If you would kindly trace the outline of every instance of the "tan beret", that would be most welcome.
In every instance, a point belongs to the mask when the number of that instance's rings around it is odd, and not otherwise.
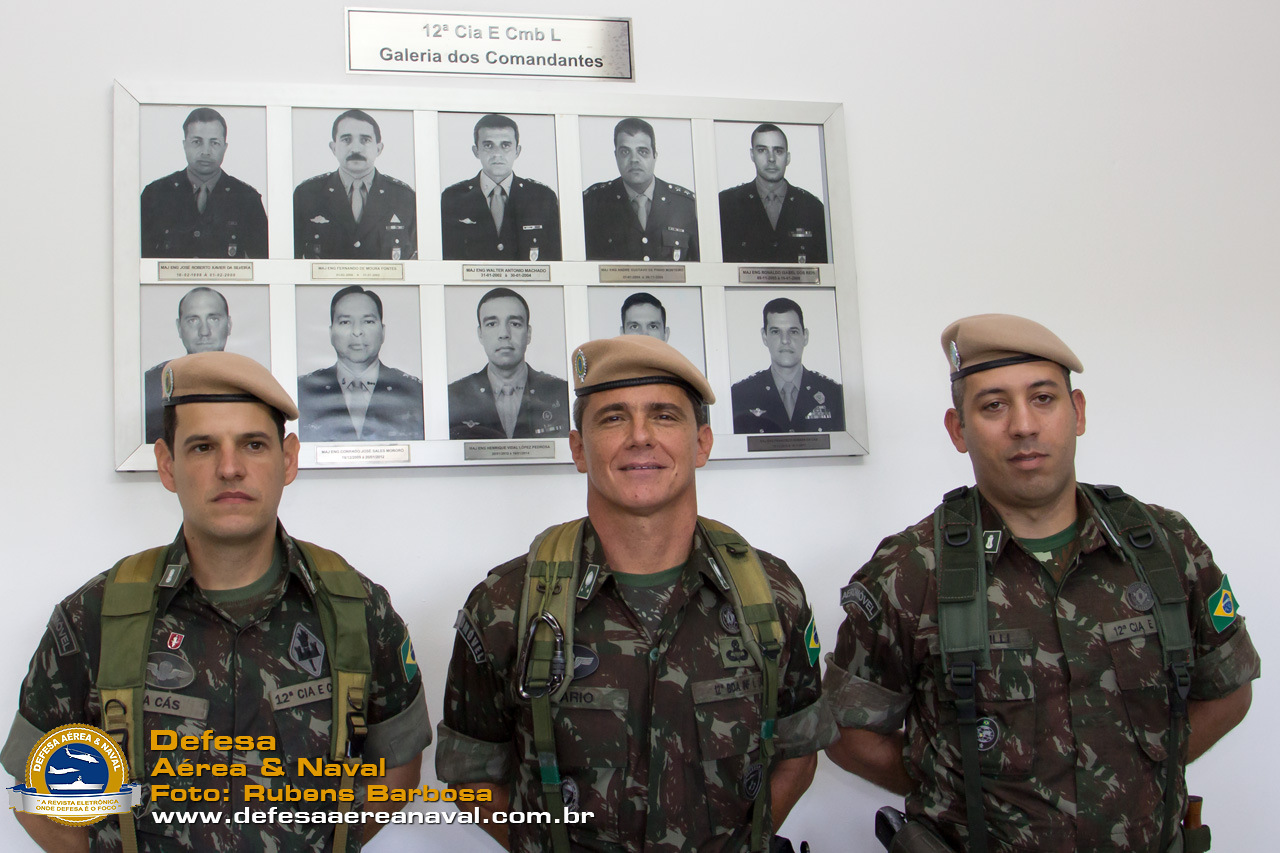
[[[647,335],[624,335],[617,337],[586,342],[575,350],[573,360],[575,394],[581,396],[617,388],[660,383],[673,384],[688,390],[708,404],[715,403],[715,396],[705,376],[680,352],[665,342]]]
[[[166,363],[162,375],[162,391],[163,403],[166,407],[199,402],[259,402],[280,410],[289,421],[297,419],[299,414],[294,401],[267,369],[251,358],[230,352],[203,352],[183,356]]]
[[[951,381],[978,372],[1013,364],[1043,360],[1054,362],[1073,372],[1083,373],[1082,363],[1065,343],[1046,327],[1029,319],[1007,314],[983,314],[960,319],[949,325],[942,333],[942,346],[952,368]]]

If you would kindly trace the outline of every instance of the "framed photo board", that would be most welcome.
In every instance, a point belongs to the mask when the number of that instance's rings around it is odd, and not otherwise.
[[[154,470],[158,378],[166,360],[191,352],[220,348],[249,354],[266,364],[305,411],[298,424],[303,467],[378,467],[568,463],[574,348],[588,339],[627,333],[661,336],[705,371],[718,399],[711,409],[715,459],[862,455],[868,447],[844,112],[841,104],[630,95],[117,82],[114,91],[115,464],[118,471]]]

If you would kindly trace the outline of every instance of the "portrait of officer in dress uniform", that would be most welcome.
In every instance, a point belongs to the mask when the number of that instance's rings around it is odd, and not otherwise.
[[[731,391],[734,431],[739,434],[843,431],[845,427],[843,391],[840,383],[805,367],[803,363],[804,350],[809,343],[809,331],[804,324],[803,310],[797,302],[787,297],[778,297],[767,302],[762,310],[763,320],[760,337],[770,356],[770,366],[732,385]]]
[[[209,107],[197,107],[189,113],[183,123],[183,148],[187,163],[186,167],[149,183],[141,194],[141,256],[146,257],[169,258],[266,258],[268,253],[267,219],[259,190],[221,170],[228,144],[227,121],[219,112]]]
[[[352,284],[337,291],[330,302],[329,339],[337,357],[336,364],[299,377],[299,439],[312,442],[353,441],[409,441],[424,439],[423,385],[418,378],[381,362],[380,354],[386,335],[381,298],[374,292]]]
[[[750,157],[756,171],[755,180],[721,191],[719,198],[723,259],[728,262],[827,263],[827,238],[824,204],[810,192],[787,182],[786,172],[791,160],[787,136],[779,126],[766,123],[756,127],[751,135]]]
[[[179,300],[176,323],[178,335],[186,353],[224,351],[232,328],[228,301],[221,292],[206,286],[198,286],[190,290]],[[167,359],[147,369],[144,374],[145,441],[154,445],[163,435],[162,371]]]
[[[486,114],[474,125],[472,154],[480,162],[480,173],[447,187],[441,195],[443,259],[480,260],[559,261],[562,257],[558,198],[552,188],[531,178],[514,174],[515,163],[522,153],[519,125],[507,115]]]
[[[691,190],[655,177],[657,154],[655,131],[651,123],[631,116],[618,122],[613,131],[614,155],[619,175],[616,179],[590,185],[583,194],[586,255],[587,260],[699,261],[699,251],[695,196]]]
[[[667,325],[666,309],[658,298],[650,293],[641,291],[631,294],[623,302],[621,309],[621,322],[619,335],[644,334],[666,342],[670,336],[670,330]]]
[[[525,298],[511,288],[499,287],[488,291],[479,300],[476,311],[478,339],[486,354],[487,364],[478,371],[448,385],[448,407],[451,439],[567,438],[569,431],[568,386],[566,380],[535,369],[526,362],[526,352],[532,338],[529,305]]]
[[[415,190],[406,183],[377,170],[376,163],[384,149],[381,128],[373,116],[363,110],[349,109],[337,116],[332,125],[329,148],[337,162],[338,169],[305,180],[296,187],[294,194],[295,257],[367,260],[407,260],[415,258],[417,251]]]

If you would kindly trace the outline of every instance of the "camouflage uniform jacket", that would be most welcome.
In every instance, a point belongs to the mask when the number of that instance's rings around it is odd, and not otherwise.
[[[333,829],[331,824],[159,824],[154,811],[222,810],[224,817],[247,806],[255,812],[269,807],[335,811],[335,803],[244,802],[244,784],[281,788],[337,787],[333,777],[297,776],[298,758],[327,758],[332,711],[328,657],[306,571],[294,542],[280,529],[276,557],[284,553],[288,569],[239,627],[192,582],[181,530],[167,553],[168,563],[185,567],[174,588],[161,588],[148,657],[143,730],[170,729],[181,735],[198,735],[207,728],[219,735],[275,736],[277,752],[151,751],[149,742],[145,759],[149,782],[179,787],[223,789],[223,803],[150,801],[150,784],[143,787],[144,806],[135,810],[139,851],[308,851],[330,848]],[[101,724],[99,697],[93,682],[99,661],[101,609],[106,575],[102,573],[57,605],[23,682],[18,712],[2,754],[4,767],[20,780],[30,751],[47,730],[70,723]],[[430,730],[422,687],[405,625],[392,607],[385,589],[360,576],[368,596],[366,608],[372,665],[364,762],[385,758],[388,769],[411,761],[430,743]],[[173,764],[247,765],[249,777],[151,775],[160,756]],[[118,822],[112,817],[89,828],[92,850],[119,851]],[[262,775],[265,758],[280,758],[285,775],[270,778]],[[347,850],[358,850],[361,828],[354,825]]]
[[[1138,580],[1134,567],[1106,540],[1087,500],[1078,494],[1079,524],[1075,556],[1059,583],[1014,540],[993,508],[982,500],[983,530],[1001,532],[995,553],[987,556],[991,670],[980,670],[977,691],[979,726],[992,740],[980,740],[985,810],[991,851],[1161,851],[1165,770],[1170,725],[1169,680],[1155,630],[1119,631],[1116,626],[1148,624],[1150,596],[1127,591]],[[841,595],[847,614],[828,664],[825,688],[838,725],[889,734],[906,724],[905,764],[917,787],[905,798],[908,815],[932,822],[953,845],[967,841],[963,772],[954,697],[946,686],[939,645],[933,516],[883,542]],[[1225,696],[1258,675],[1260,662],[1241,618],[1217,631],[1210,617],[1209,600],[1225,580],[1208,549],[1181,514],[1149,506],[1173,550],[1189,600],[1187,616],[1195,649],[1190,700],[1211,700]],[[1189,728],[1185,722],[1181,742],[1185,750]]]
[[[731,604],[711,576],[706,547],[697,536],[690,558],[672,592],[655,645],[620,595],[618,583],[606,565],[587,599],[576,601],[572,684],[552,709],[560,772],[577,810],[594,814],[585,824],[568,826],[573,849],[616,853],[747,850],[754,793],[764,781],[760,772],[761,674],[748,657]],[[517,696],[517,619],[527,559],[522,556],[496,568],[472,592],[458,618],[459,631],[448,676],[435,766],[442,781],[510,784],[512,810],[543,810],[529,703]],[[780,614],[786,642],[780,658],[775,761],[814,753],[832,741],[837,733],[822,702],[817,650],[807,655],[804,634],[812,616],[800,582],[781,560],[760,551]],[[510,825],[512,851],[551,850],[544,825]],[[604,563],[603,550],[589,525],[585,529],[581,566]]]

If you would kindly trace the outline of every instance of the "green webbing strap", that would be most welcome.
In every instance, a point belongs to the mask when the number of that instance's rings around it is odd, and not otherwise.
[[[934,515],[938,594],[939,639],[948,685],[956,697],[957,721],[959,727],[970,853],[987,853],[987,829],[984,815],[977,727],[976,690],[977,670],[991,668],[987,614],[986,560],[982,542],[978,490],[962,487],[947,493]]]
[[[315,586],[317,607],[323,637],[329,656],[332,686],[332,705],[330,759],[350,766],[359,764],[367,731],[366,700],[372,669],[366,613],[366,593],[358,575],[340,555],[309,542],[295,540],[317,582]],[[335,827],[333,846],[335,853],[341,853],[346,849],[350,826],[343,821]],[[354,789],[355,776],[344,772],[340,790],[349,791]],[[338,810],[344,813],[350,809],[351,802],[339,800]]]
[[[103,596],[99,667],[96,680],[100,699],[103,728],[121,748],[129,765],[129,780],[138,783],[145,781],[146,771],[144,757],[145,736],[142,730],[142,716],[147,658],[155,612],[156,588],[163,570],[167,546],[140,552],[122,560],[108,573]],[[118,817],[123,853],[137,853],[136,826],[132,810],[127,810]]]
[[[703,535],[713,547],[715,557],[729,577],[729,594],[741,623],[751,627],[742,633],[748,652],[761,669],[763,697],[761,740],[761,758],[762,780],[753,805],[751,851],[763,851],[769,847],[765,826],[769,805],[769,776],[776,745],[774,741],[779,681],[778,662],[782,646],[783,632],[772,591],[757,553],[736,531],[716,521],[700,517],[698,522]]]
[[[530,642],[528,672],[517,672],[517,679],[535,694],[531,699],[534,745],[538,760],[541,787],[545,804],[553,819],[549,827],[554,853],[570,853],[567,826],[563,823],[564,809],[551,709],[551,698],[561,696],[572,680],[572,666],[567,668],[559,685],[553,685],[553,657],[556,644],[553,629],[540,617],[549,613],[562,628],[561,645],[571,656],[573,621],[577,589],[578,566],[584,520],[580,519],[546,529],[531,545],[518,623],[518,660],[524,660],[526,642]],[[529,625],[537,620],[533,636],[528,635]]]
[[[1150,586],[1156,599],[1153,611],[1165,666],[1170,675],[1170,736],[1165,764],[1164,839],[1166,847],[1173,842],[1181,822],[1177,799],[1178,780],[1181,773],[1182,725],[1187,713],[1187,699],[1190,689],[1193,646],[1187,615],[1188,598],[1180,582],[1170,547],[1158,525],[1145,506],[1116,486],[1084,484],[1086,493],[1103,523],[1104,533],[1123,553],[1133,567],[1139,579]]]

